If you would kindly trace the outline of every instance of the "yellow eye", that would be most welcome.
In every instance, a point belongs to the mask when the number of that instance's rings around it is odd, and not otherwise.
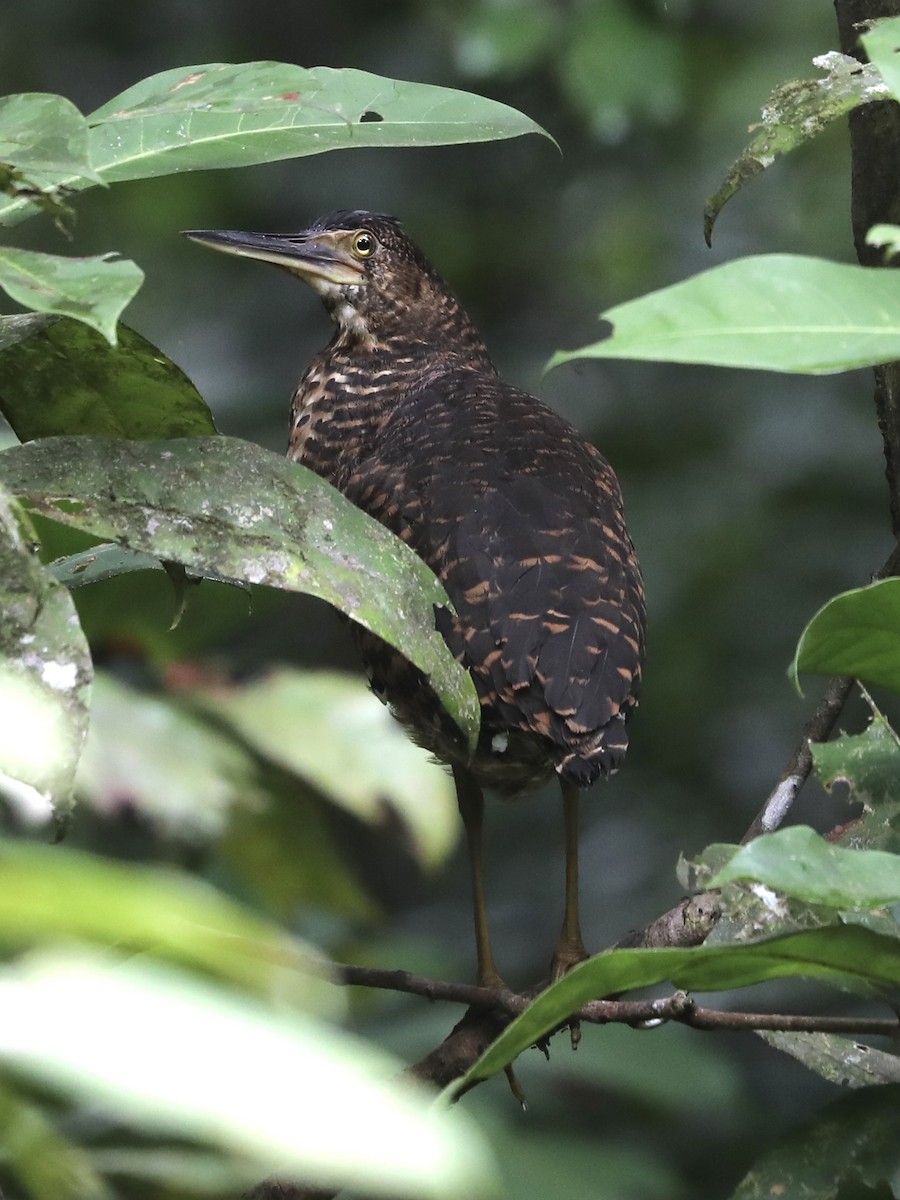
[[[352,251],[357,258],[364,259],[370,257],[373,253],[377,244],[375,237],[370,233],[366,231],[360,231],[353,236],[351,244]]]

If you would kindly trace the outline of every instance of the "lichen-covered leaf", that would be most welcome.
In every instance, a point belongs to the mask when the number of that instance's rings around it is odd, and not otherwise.
[[[695,363],[753,369],[816,374],[837,372],[900,358],[900,272],[841,264],[808,257],[775,254],[738,259],[606,311],[601,318],[610,328],[605,339],[579,349],[554,354],[550,367],[578,358],[624,358],[638,360]]]
[[[203,435],[217,432],[209,408],[183,371],[152,343],[123,324],[118,325],[118,343],[112,346],[94,330],[74,320],[22,316],[0,319],[0,410],[22,442],[66,433],[145,440]]]
[[[470,675],[454,660],[435,625],[433,607],[450,605],[445,591],[425,563],[409,548],[313,472],[250,443],[229,437],[178,439],[157,443],[89,438],[47,438],[0,453],[0,480],[41,514],[138,551],[179,563],[198,574],[213,571],[223,577],[308,593],[324,599],[397,648],[424,673],[470,745],[477,739],[481,711]]]
[[[98,331],[110,344],[115,344],[117,320],[140,287],[145,275],[135,263],[105,255],[75,258],[0,245],[0,285],[14,300],[34,311],[72,317]]]
[[[757,1035],[774,1048],[789,1055],[830,1082],[840,1086],[855,1088],[888,1084],[900,1084],[900,1056],[836,1035],[821,1032],[799,1033],[780,1031],[757,1031]]]
[[[818,136],[830,123],[862,104],[889,97],[884,79],[875,66],[862,64],[854,58],[833,51],[813,59],[814,65],[828,74],[822,79],[791,81],[781,85],[775,90],[762,110],[760,123],[749,127],[753,137],[731,168],[719,188],[706,202],[704,210],[704,232],[707,243],[711,242],[713,226],[722,208],[748,182],[773,164],[778,158]]]
[[[897,1183],[900,1178],[900,1085],[887,1085],[855,1091],[828,1106],[802,1127],[793,1129],[757,1162],[732,1195],[731,1200],[770,1200],[774,1197],[807,1197],[817,1200],[837,1200],[838,1196],[861,1195],[861,1188],[875,1189],[865,1195],[897,1195]]]
[[[18,810],[25,822],[45,820],[51,813],[64,814],[70,803],[75,771],[86,735],[92,666],[89,651],[69,593],[48,574],[29,543],[26,521],[9,493],[0,487],[0,794]]]
[[[842,736],[826,743],[812,743],[811,748],[816,771],[823,785],[829,789],[836,783],[846,783],[850,790],[850,799],[861,806],[862,814],[847,827],[843,840],[845,845],[886,850],[896,854],[900,848],[900,740],[884,717],[877,713],[863,734]]]

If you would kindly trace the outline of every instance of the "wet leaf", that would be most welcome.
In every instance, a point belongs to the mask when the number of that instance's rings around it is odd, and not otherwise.
[[[62,814],[69,808],[75,770],[86,734],[92,666],[88,647],[68,592],[51,578],[35,554],[26,522],[17,503],[0,487],[0,710],[0,794],[13,804],[25,822],[45,820],[52,811]]]
[[[789,255],[762,255],[730,262],[673,285],[608,310],[601,318],[612,328],[606,338],[578,350],[557,352],[550,361],[550,368],[577,358],[610,358],[693,363],[753,369],[814,374],[838,372],[900,358],[900,273]]]
[[[41,514],[138,551],[176,562],[199,574],[212,571],[227,578],[309,593],[325,600],[397,648],[427,676],[446,709],[472,745],[477,737],[480,713],[472,679],[454,659],[434,626],[434,605],[450,605],[440,582],[416,554],[313,472],[247,442],[218,436],[153,443],[89,438],[49,438],[0,453],[0,479]]]
[[[876,66],[861,64],[857,59],[835,52],[830,52],[813,59],[814,65],[827,73],[825,78],[787,82],[775,90],[762,110],[760,123],[750,127],[753,138],[728,172],[720,188],[706,202],[704,210],[704,233],[709,245],[714,224],[723,207],[738,191],[782,156],[816,137],[832,122],[862,104],[888,97],[888,89]]]
[[[83,258],[66,257],[6,246],[0,248],[0,285],[14,300],[35,311],[73,317],[101,333],[109,343],[116,343],[116,326],[120,314],[138,291],[144,278],[143,273],[135,263],[105,255]]]
[[[123,324],[118,325],[118,345],[112,346],[94,330],[74,320],[24,316],[0,318],[0,410],[22,442],[66,433],[145,440],[201,435],[217,432],[209,408],[183,371],[152,343]]]
[[[756,882],[787,896],[840,909],[868,909],[900,902],[900,855],[882,851],[845,848],[831,844],[807,826],[794,826],[759,836],[738,850],[727,865],[718,871],[710,882],[710,887],[720,887],[729,882]]]

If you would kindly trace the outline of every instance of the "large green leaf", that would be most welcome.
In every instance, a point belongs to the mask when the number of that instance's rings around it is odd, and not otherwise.
[[[93,330],[76,320],[22,316],[0,318],[0,410],[21,441],[61,434],[78,434],[146,440],[216,433],[209,408],[186,375],[154,345],[125,325],[118,326],[118,344],[113,346]]]
[[[789,1055],[830,1082],[842,1086],[857,1088],[885,1084],[900,1084],[900,1056],[848,1038],[824,1033],[801,1033],[757,1030],[757,1035],[774,1048]]]
[[[105,255],[83,258],[66,257],[6,246],[0,248],[0,285],[14,300],[35,311],[73,317],[98,331],[111,345],[116,343],[116,326],[120,314],[138,291],[144,278],[142,271],[135,263]]]
[[[89,116],[91,164],[104,182],[164,175],[181,171],[242,166],[319,153],[343,147],[426,146],[486,141],[544,132],[536,123],[510,107],[484,97],[432,85],[388,79],[353,69],[311,68],[276,62],[232,64],[217,63],[172,69],[140,81]],[[35,209],[21,198],[0,202],[0,221],[21,219]],[[77,189],[87,185],[74,173],[66,185]]]
[[[41,820],[53,809],[63,812],[69,803],[76,765],[86,736],[92,667],[88,647],[68,592],[50,576],[35,555],[25,518],[9,494],[0,486],[0,793],[18,806],[24,819]]]
[[[523,1051],[550,1033],[588,1001],[671,980],[677,987],[693,991],[721,991],[791,975],[815,978],[868,992],[872,989],[895,991],[900,985],[900,940],[857,926],[831,926],[750,943],[681,949],[615,950],[590,958],[543,992],[524,1013],[511,1023],[466,1074],[450,1086],[455,1093],[503,1069]]]
[[[801,634],[791,668],[794,681],[800,672],[846,675],[900,692],[900,579],[889,578],[841,594],[828,601],[814,616]]]
[[[167,1135],[216,1147],[233,1174],[229,1195],[273,1170],[323,1186],[354,1185],[371,1195],[470,1200],[493,1192],[485,1148],[475,1127],[462,1113],[441,1112],[410,1082],[391,1082],[400,1065],[386,1054],[311,1019],[285,1013],[157,965],[44,952],[0,972],[0,1060],[73,1098],[110,1107],[119,1122],[133,1125],[143,1133]]]
[[[877,68],[836,52],[830,52],[814,59],[814,65],[827,72],[825,78],[787,82],[776,89],[762,109],[760,122],[749,129],[754,136],[729,171],[716,193],[707,200],[704,211],[704,227],[706,239],[709,244],[715,221],[725,203],[753,178],[769,167],[780,157],[818,136],[829,124],[862,104],[885,98],[885,83]]]
[[[900,1084],[858,1090],[830,1105],[804,1126],[792,1130],[758,1161],[733,1194],[732,1200],[770,1200],[774,1197],[794,1198],[807,1197],[811,1200],[836,1200],[838,1196],[900,1196]]]
[[[695,277],[607,310],[602,319],[611,327],[605,339],[577,350],[556,352],[550,367],[578,358],[617,358],[692,363],[811,374],[837,372],[900,358],[900,272],[838,264],[814,258],[788,255],[763,255],[729,262]]]
[[[262,448],[236,439],[217,437],[139,443],[95,438],[47,438],[0,453],[0,480],[41,514],[200,572],[214,571],[224,577],[309,593],[324,599],[397,648],[427,676],[446,709],[472,745],[477,737],[480,711],[472,679],[454,660],[434,625],[434,606],[450,604],[439,581],[415,553],[314,473]]]
[[[846,845],[900,852],[900,739],[881,714],[876,714],[863,734],[843,736],[826,743],[813,743],[811,747],[817,775],[828,790],[837,782],[849,785],[851,801],[861,806],[862,812],[846,830],[844,841]]]
[[[877,68],[889,91],[896,99],[900,99],[900,62],[897,55],[900,50],[900,17],[895,16],[873,22],[872,28],[862,34],[860,39],[871,62]]]
[[[867,909],[900,902],[900,856],[883,851],[850,849],[830,844],[807,826],[795,826],[762,835],[739,849],[727,864],[715,874],[709,885],[714,888],[735,881],[760,883],[782,894],[839,909]]]
[[[361,820],[379,824],[387,817],[386,804],[406,827],[416,856],[427,865],[442,861],[455,844],[458,825],[455,793],[450,776],[404,734],[382,703],[355,678],[330,672],[281,669],[255,682],[234,689],[192,693],[193,701],[218,716],[261,754],[315,786],[320,792]]]

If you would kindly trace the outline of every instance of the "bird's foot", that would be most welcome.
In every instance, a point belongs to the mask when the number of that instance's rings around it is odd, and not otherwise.
[[[551,983],[555,983],[583,961],[587,960],[590,956],[583,944],[580,936],[568,937],[563,936],[557,944],[551,964]],[[572,1049],[576,1050],[581,1038],[581,1025],[579,1020],[573,1019],[568,1024]]]

